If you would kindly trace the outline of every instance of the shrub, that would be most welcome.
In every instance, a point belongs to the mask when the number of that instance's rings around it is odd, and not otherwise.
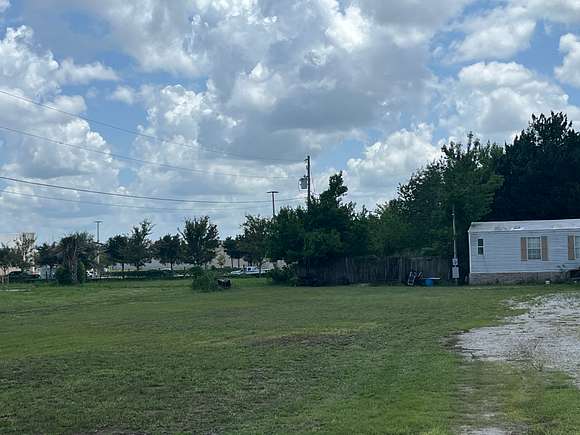
[[[72,279],[71,274],[68,268],[64,266],[59,266],[56,270],[55,274],[55,278],[58,284],[61,285],[71,285],[72,283]]]
[[[221,289],[217,282],[217,275],[215,271],[209,270],[205,270],[199,267],[191,269],[190,274],[192,277],[192,287],[194,290],[198,290],[202,292],[213,292],[220,291]]]
[[[270,271],[268,274],[274,284],[297,285],[298,281],[297,275],[295,269],[290,266],[285,266],[281,268],[276,268]]]
[[[71,272],[68,267],[63,265],[58,267],[55,273],[55,279],[59,285],[73,285],[73,280]],[[85,283],[87,277],[86,273],[86,269],[83,263],[79,262],[77,266],[77,283],[81,284]]]

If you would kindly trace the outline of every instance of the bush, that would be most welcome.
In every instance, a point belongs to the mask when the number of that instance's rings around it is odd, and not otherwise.
[[[56,280],[59,285],[73,285],[73,280],[71,272],[68,267],[63,265],[57,268],[54,276]],[[77,266],[77,283],[82,284],[86,282],[86,269],[83,263],[79,262]]]
[[[72,285],[72,279],[71,274],[68,268],[64,266],[59,266],[56,270],[55,274],[55,278],[58,284],[61,285]]]
[[[218,285],[217,280],[217,275],[215,271],[209,270],[205,270],[199,267],[197,267],[190,270],[190,274],[192,277],[192,287],[194,290],[198,290],[202,292],[215,292],[223,289]]]
[[[296,286],[298,282],[298,278],[296,272],[294,268],[290,266],[285,266],[281,268],[276,268],[268,272],[268,277],[269,276],[274,284],[283,284]]]

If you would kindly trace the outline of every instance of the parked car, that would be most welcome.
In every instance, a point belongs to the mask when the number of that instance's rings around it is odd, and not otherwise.
[[[255,266],[248,266],[241,269],[237,270],[231,272],[230,275],[237,276],[254,276],[266,273],[269,269],[262,269],[261,273],[259,268]]]
[[[8,274],[8,278],[9,282],[15,282],[13,283],[22,282],[32,282],[40,279],[41,278],[39,274],[26,271],[13,271]]]

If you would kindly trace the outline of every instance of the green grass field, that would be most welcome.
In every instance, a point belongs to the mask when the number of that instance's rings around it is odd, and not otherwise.
[[[317,433],[340,434],[366,433],[451,434],[478,418],[477,410],[493,401],[509,424],[524,425],[530,433],[574,433],[580,426],[580,393],[563,376],[515,369],[492,363],[468,363],[449,349],[450,338],[455,332],[496,322],[509,313],[501,301],[510,298],[527,298],[547,291],[545,287],[467,288],[419,288],[359,286],[324,288],[289,288],[269,286],[264,280],[240,280],[227,292],[211,294],[193,293],[187,281],[98,283],[76,288],[13,286],[31,291],[15,292],[0,291],[0,433],[183,433],[216,434]],[[574,291],[573,287],[550,287],[549,291]]]

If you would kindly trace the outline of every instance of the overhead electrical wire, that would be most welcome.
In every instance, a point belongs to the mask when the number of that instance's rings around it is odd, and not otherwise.
[[[198,209],[176,208],[163,208],[142,206],[121,204],[114,204],[90,201],[69,199],[67,198],[59,198],[42,195],[17,192],[6,190],[0,190],[0,193],[4,193],[12,195],[58,201],[72,203],[110,207],[135,209],[159,212],[170,212],[175,213],[180,212],[189,213],[202,212],[200,213],[210,212],[214,212],[234,210],[253,210],[269,208],[270,204],[266,204],[256,207],[226,207],[211,209]]]
[[[80,145],[71,144],[58,140],[17,129],[0,125],[0,129],[25,136],[45,141],[51,143],[71,148],[83,150],[94,153],[134,162],[141,164],[151,165],[174,170],[196,173],[203,174],[223,176],[259,179],[270,179],[279,180],[293,178],[286,176],[269,176],[251,175],[205,171],[204,170],[188,168],[150,161],[131,157],[115,153],[98,150]]]
[[[94,190],[82,188],[78,188],[51,184],[19,179],[5,176],[0,176],[0,179],[13,182],[24,184],[57,189],[103,195],[108,196],[156,201],[182,203],[215,204],[243,204],[266,203],[270,203],[270,200],[258,200],[236,201],[223,201],[201,200],[191,200],[176,198],[168,198],[148,196],[144,196]],[[285,202],[302,200],[301,196],[294,198],[280,199],[279,201]]]
[[[189,148],[196,149],[201,149],[213,153],[240,158],[248,160],[273,161],[292,163],[300,163],[296,160],[277,158],[267,158],[245,154],[240,154],[205,146],[199,144],[191,145],[173,141],[157,136],[148,134],[122,127],[113,124],[63,110],[26,97],[14,94],[0,89],[0,94],[31,104],[75,118],[81,119],[90,123],[97,124],[115,130],[128,134],[153,140],[160,142]]]

